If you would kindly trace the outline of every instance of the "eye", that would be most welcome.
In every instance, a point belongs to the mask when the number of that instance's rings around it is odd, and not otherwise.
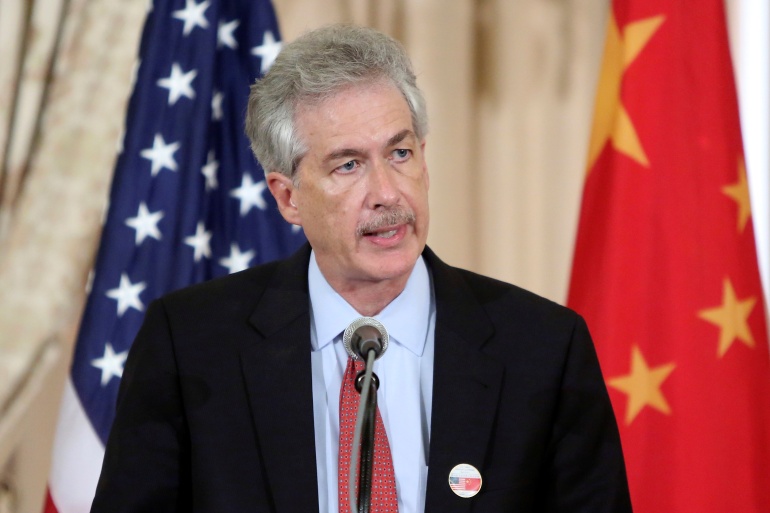
[[[397,149],[392,152],[393,157],[396,162],[402,162],[407,160],[411,155],[411,150],[407,149]]]
[[[343,164],[335,169],[336,172],[345,173],[350,173],[356,169],[359,165],[358,161],[352,160]]]

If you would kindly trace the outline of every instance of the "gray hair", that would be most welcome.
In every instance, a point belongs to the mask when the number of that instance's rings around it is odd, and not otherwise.
[[[311,105],[330,97],[347,87],[384,81],[392,83],[403,95],[411,111],[413,128],[418,139],[422,139],[427,133],[427,113],[423,96],[416,84],[416,78],[409,59],[402,45],[392,38],[373,29],[348,25],[331,25],[307,33],[284,47],[266,75],[251,86],[246,119],[246,133],[250,140],[252,150],[266,172],[278,171],[298,183],[295,173],[297,166],[308,149],[297,133],[294,121],[294,115],[299,105]]]

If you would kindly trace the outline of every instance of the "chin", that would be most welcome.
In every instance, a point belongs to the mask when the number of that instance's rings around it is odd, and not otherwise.
[[[376,276],[378,280],[385,280],[394,279],[411,274],[419,254],[414,254],[395,257],[394,256],[384,257],[380,265],[375,265],[373,269],[372,275]]]

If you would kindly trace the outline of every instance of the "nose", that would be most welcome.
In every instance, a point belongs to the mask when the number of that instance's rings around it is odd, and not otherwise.
[[[388,207],[396,205],[398,202],[400,194],[397,182],[397,172],[391,167],[387,161],[378,161],[372,167],[368,175],[368,186],[369,206],[374,209],[381,207]]]

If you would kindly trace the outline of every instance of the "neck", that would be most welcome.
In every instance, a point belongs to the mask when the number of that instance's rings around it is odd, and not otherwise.
[[[370,317],[378,314],[400,294],[404,289],[408,280],[408,276],[394,280],[390,280],[379,282],[373,282],[350,284],[345,285],[341,284],[329,283],[359,314]]]

